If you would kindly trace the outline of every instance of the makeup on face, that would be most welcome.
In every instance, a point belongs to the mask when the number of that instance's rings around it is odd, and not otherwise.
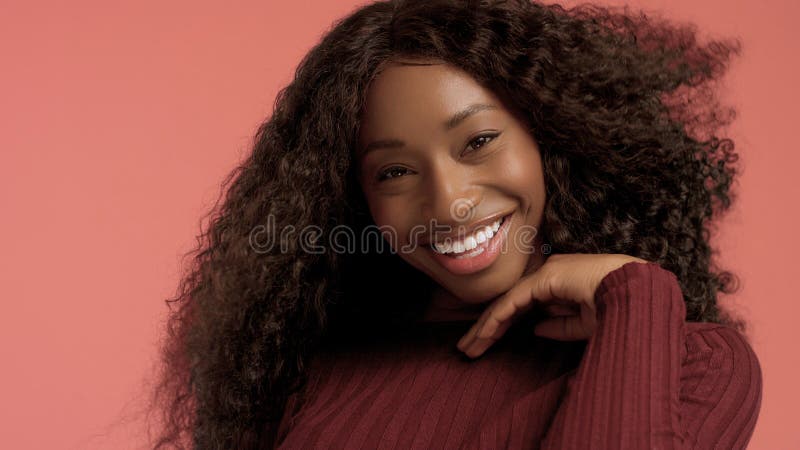
[[[436,242],[426,247],[432,254],[435,260],[450,272],[456,275],[463,275],[473,273],[484,269],[491,265],[498,257],[505,240],[508,236],[512,214],[501,218],[490,225],[481,227],[476,231],[463,238],[452,242],[448,239],[441,243]]]
[[[398,253],[403,260],[426,274],[466,305],[481,303],[508,290],[539,255],[532,255],[526,246],[517,245],[516,236],[521,229],[538,228],[546,201],[541,155],[527,125],[509,110],[493,92],[480,84],[468,74],[445,63],[427,65],[389,65],[370,84],[359,134],[359,147],[354,151],[359,167],[359,179],[375,224],[397,231],[397,247],[408,246],[413,250]],[[439,235],[429,233],[433,222],[452,227]],[[415,241],[412,237],[419,227],[428,234]],[[454,206],[468,204],[464,214],[454,213]]]

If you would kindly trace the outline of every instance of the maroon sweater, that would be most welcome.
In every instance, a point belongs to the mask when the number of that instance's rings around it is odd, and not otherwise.
[[[685,322],[685,306],[676,276],[654,263],[630,262],[609,273],[599,285],[595,299],[599,324],[588,341],[564,342],[534,336],[530,322],[515,323],[507,333],[478,359],[470,360],[454,346],[475,321],[430,322],[418,324],[393,340],[350,346],[315,356],[309,368],[309,382],[300,394],[292,394],[277,432],[278,449],[322,448],[353,449],[579,449],[662,449],[693,448],[744,449],[752,434],[759,413],[762,394],[762,372],[756,356],[746,339],[731,327],[710,323]]]

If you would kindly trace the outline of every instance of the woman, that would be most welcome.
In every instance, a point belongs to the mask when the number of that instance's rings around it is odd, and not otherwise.
[[[695,31],[621,10],[587,6],[569,9],[523,1],[376,1],[342,19],[303,60],[292,83],[279,93],[272,116],[259,128],[251,156],[226,180],[226,197],[215,213],[176,298],[164,352],[164,373],[154,399],[164,410],[165,427],[154,448],[187,444],[200,448],[745,448],[753,431],[761,403],[761,369],[744,335],[745,323],[719,308],[717,294],[734,292],[732,273],[715,268],[710,242],[713,220],[731,206],[736,157],[732,141],[716,136],[729,119],[708,87],[723,74],[736,42],[695,43]]]

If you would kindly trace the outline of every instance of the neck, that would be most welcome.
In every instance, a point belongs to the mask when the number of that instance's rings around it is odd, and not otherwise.
[[[457,297],[439,285],[433,289],[429,304],[426,309],[423,316],[420,320],[424,322],[443,321],[472,320],[477,320],[481,315],[489,303],[485,302],[473,304],[474,303],[467,303]],[[531,274],[544,264],[546,256],[539,252],[535,252],[529,259],[523,272],[523,276]]]
[[[486,306],[486,303],[471,304],[464,302],[445,289],[440,286],[436,286],[433,290],[429,304],[421,321],[431,322],[438,321],[477,320],[481,315]]]

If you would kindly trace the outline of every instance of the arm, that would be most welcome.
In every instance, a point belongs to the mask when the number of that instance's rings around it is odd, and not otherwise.
[[[752,435],[760,411],[762,392],[762,375],[760,365],[754,352],[743,336],[732,328],[721,325],[714,325],[687,334],[686,341],[688,356],[683,365],[681,379],[681,416],[687,418],[682,422],[686,448],[712,448],[745,449]]]
[[[613,271],[603,279],[596,292],[597,328],[588,342],[577,372],[568,383],[565,396],[542,442],[542,449],[589,448],[639,449],[728,448],[744,448],[752,434],[761,401],[761,371],[752,349],[738,332],[722,325],[709,326],[686,335],[685,305],[676,276],[657,264],[631,262]]]

